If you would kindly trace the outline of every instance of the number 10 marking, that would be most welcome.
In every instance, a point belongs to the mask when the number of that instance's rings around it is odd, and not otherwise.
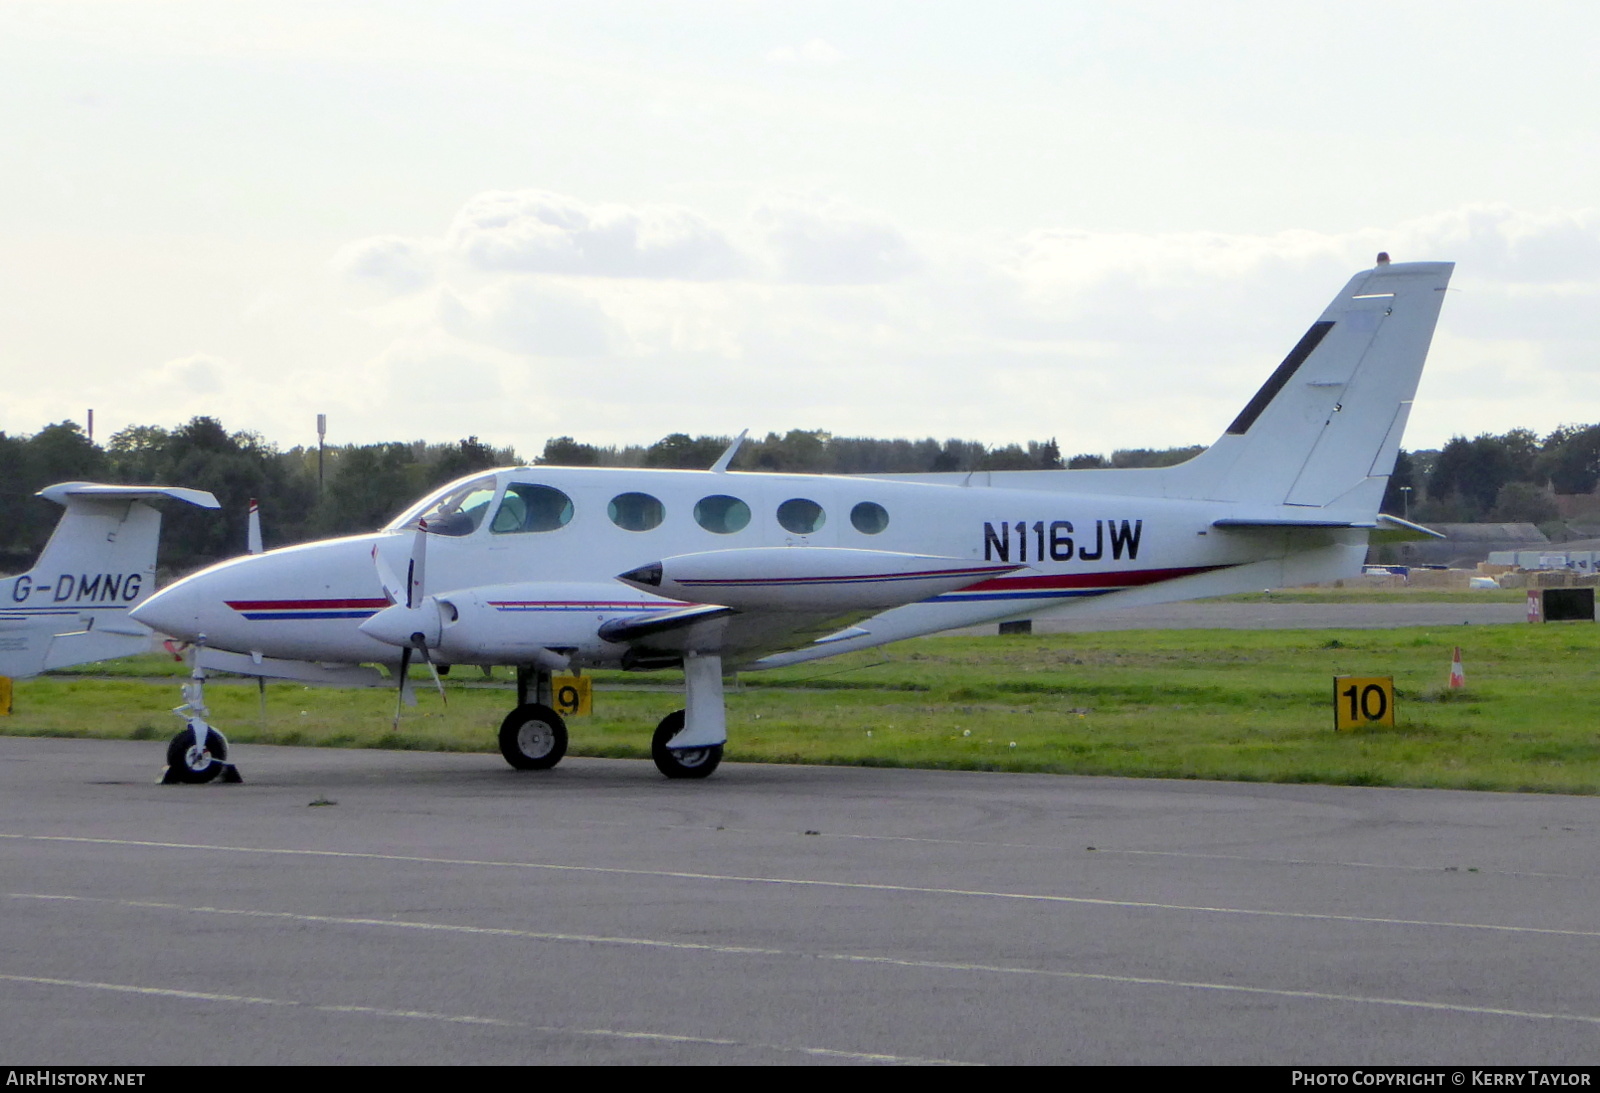
[[[1343,731],[1373,725],[1394,726],[1394,702],[1392,677],[1345,677],[1334,678],[1335,729]]]

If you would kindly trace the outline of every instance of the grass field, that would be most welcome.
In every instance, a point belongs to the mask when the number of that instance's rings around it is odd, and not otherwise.
[[[921,639],[785,671],[746,674],[728,694],[729,760],[1581,793],[1600,793],[1600,627],[1582,623],[1335,631],[1144,631],[1038,636]],[[493,730],[514,700],[504,669],[488,687],[477,670],[461,670],[450,679],[448,706],[426,687],[397,734],[389,729],[393,692],[322,689],[271,683],[263,718],[254,683],[215,683],[207,689],[214,722],[238,742],[493,752]],[[14,716],[0,719],[0,733],[166,740],[181,724],[167,711],[178,702],[176,678],[151,681],[150,675],[183,671],[169,660],[148,656],[17,683]],[[573,755],[645,757],[654,722],[681,703],[674,673],[643,675],[598,674],[595,716],[571,721]],[[1332,728],[1333,675],[1393,675],[1398,693],[1396,727],[1335,733]],[[1452,648],[1463,649],[1468,687],[1455,693],[1447,685]]]

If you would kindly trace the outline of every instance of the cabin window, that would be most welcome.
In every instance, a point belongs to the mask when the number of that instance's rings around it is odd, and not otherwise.
[[[882,505],[872,502],[861,502],[852,508],[851,521],[856,530],[864,534],[878,534],[886,529],[889,521],[888,513]]]
[[[723,495],[714,495],[702,499],[694,507],[694,517],[702,528],[717,534],[732,534],[744,529],[750,521],[751,513],[746,503],[734,497]]]
[[[784,501],[777,509],[777,518],[783,529],[796,534],[808,534],[816,532],[824,525],[826,517],[824,511],[820,505],[810,499],[797,498]]]
[[[570,522],[574,513],[572,501],[565,493],[552,487],[542,485],[513,483],[509,485],[491,524],[491,532],[498,533],[546,532],[558,529]]]
[[[650,495],[636,492],[629,492],[613,497],[608,506],[608,515],[615,525],[625,530],[640,532],[652,530],[663,522],[665,514],[664,506],[661,501]]]
[[[477,529],[483,521],[495,492],[495,480],[491,477],[474,481],[443,497],[419,517],[426,522],[429,533],[456,537],[468,535]],[[415,527],[417,521],[411,520],[401,526]]]

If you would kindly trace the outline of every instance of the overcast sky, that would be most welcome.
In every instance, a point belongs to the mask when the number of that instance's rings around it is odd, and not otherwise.
[[[733,0],[552,3],[14,3],[0,3],[0,430],[24,434],[95,408],[97,440],[129,424],[175,425],[203,413],[286,446],[315,442],[315,413],[328,413],[330,443],[477,437],[533,457],[553,434],[595,443],[650,443],[666,434],[823,428],[839,435],[962,437],[997,444],[1056,436],[1064,453],[1211,442],[1348,277],[1386,249],[1397,259],[1459,262],[1405,446],[1437,447],[1452,435],[1600,420],[1600,65],[1600,4],[1439,2],[902,3]]]

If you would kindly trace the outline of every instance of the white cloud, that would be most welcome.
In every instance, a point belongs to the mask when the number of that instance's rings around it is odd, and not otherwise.
[[[866,284],[892,280],[916,269],[920,259],[902,232],[885,218],[835,202],[788,200],[767,204],[756,211],[754,219],[776,261],[781,279],[812,284]]]
[[[1445,211],[1404,224],[1396,234],[1412,249],[1450,254],[1471,276],[1497,282],[1556,287],[1560,282],[1600,286],[1600,213],[1593,209],[1534,212],[1515,209],[1503,204],[1473,204]]]
[[[831,67],[843,61],[845,56],[840,50],[821,38],[813,38],[798,46],[782,46],[767,52],[766,59],[769,64],[785,67]]]
[[[427,287],[435,281],[438,247],[425,241],[393,236],[378,236],[353,242],[339,249],[330,261],[331,270],[346,283],[362,289],[372,289],[387,295],[405,294]]]
[[[914,235],[886,215],[825,198],[784,196],[755,203],[747,217],[717,220],[668,205],[608,206],[532,189],[481,194],[465,204],[446,237],[374,236],[341,247],[332,263],[344,282],[394,294],[342,314],[364,321],[368,348],[334,367],[307,359],[294,376],[272,373],[273,384],[314,388],[318,405],[379,435],[476,435],[534,452],[545,435],[568,433],[594,443],[646,443],[667,432],[825,428],[842,435],[966,437],[999,444],[1055,436],[1069,452],[1210,442],[1350,274],[1387,249],[1397,261],[1454,257],[1462,261],[1406,442],[1433,447],[1452,435],[1600,419],[1600,399],[1574,380],[1600,350],[1600,277],[1594,212],[1467,206],[1381,229],[1253,234],[1098,232],[1043,228],[1016,235]],[[237,407],[271,400],[262,372],[229,365],[226,353],[169,359],[151,383],[176,413],[219,412],[232,426]]]
[[[194,354],[164,362],[156,368],[150,378],[156,383],[166,387],[175,394],[190,398],[212,394],[223,389],[226,373],[237,373],[237,369],[231,368],[227,362],[216,357],[204,354]]]
[[[591,205],[569,197],[540,190],[490,191],[470,199],[456,217],[447,237],[448,246],[473,266],[483,270],[588,275],[602,277],[635,277],[713,280],[740,275],[746,262],[722,232],[696,213],[670,205]]]
[[[529,278],[507,278],[471,295],[460,295],[448,290],[440,294],[436,311],[440,325],[452,335],[529,357],[594,357],[614,348],[613,325],[601,307],[576,289]]]

